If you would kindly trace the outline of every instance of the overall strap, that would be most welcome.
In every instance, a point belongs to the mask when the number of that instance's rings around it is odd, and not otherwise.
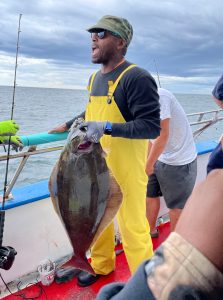
[[[126,68],[118,77],[114,83],[112,82],[114,81],[108,81],[108,95],[107,93],[108,98],[107,102],[110,103],[111,103],[113,95],[118,84],[121,79],[126,72],[134,67],[136,67],[136,65],[134,64],[132,64]]]
[[[91,77],[90,82],[90,83],[87,87],[87,89],[90,95],[91,92],[94,79],[97,73],[98,72],[94,72]]]

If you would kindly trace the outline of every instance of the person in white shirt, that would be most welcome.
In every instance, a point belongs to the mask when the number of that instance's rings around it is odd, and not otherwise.
[[[161,88],[158,91],[160,99],[161,112],[160,116],[161,120],[161,129],[160,136],[154,140],[149,142],[148,156],[146,166],[146,172],[149,177],[147,189],[147,216],[150,226],[150,233],[152,237],[158,237],[159,233],[156,227],[156,222],[160,207],[160,196],[163,196],[169,211],[171,227],[171,231],[173,231],[183,208],[193,189],[195,184],[197,172],[197,154],[192,132],[191,128],[186,115],[182,107],[172,93],[165,89]]]

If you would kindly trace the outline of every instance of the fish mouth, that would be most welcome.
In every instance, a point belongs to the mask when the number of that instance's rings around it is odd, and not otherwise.
[[[92,146],[93,148],[92,142],[87,140],[86,137],[86,131],[83,127],[83,129],[78,128],[80,127],[75,127],[75,124],[73,124],[70,132],[67,139],[67,143],[70,144],[73,150],[72,151],[73,153],[78,152],[76,153],[88,152],[92,151]],[[77,126],[81,124],[82,123],[78,123]]]
[[[91,148],[92,142],[88,141],[86,141],[84,142],[80,144],[79,143],[78,150],[82,150],[82,151],[86,150],[90,150],[88,149]]]

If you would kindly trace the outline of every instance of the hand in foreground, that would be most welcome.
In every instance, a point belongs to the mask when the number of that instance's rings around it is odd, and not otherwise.
[[[1,121],[0,124],[0,136],[8,136],[15,135],[16,133],[19,129],[19,127],[17,123],[13,120],[8,120],[6,121]]]
[[[56,127],[48,131],[48,133],[53,133],[64,132],[68,130],[67,125],[66,127],[66,123],[62,123],[64,124],[59,125]]]
[[[11,136],[11,140],[9,136],[0,136],[0,143],[2,143],[4,145],[8,145],[9,143],[9,138],[10,140],[10,145],[13,147],[11,148],[17,152],[22,150],[23,149],[23,145],[19,137],[20,136]]]
[[[80,130],[85,130],[86,132],[86,140],[87,140],[94,143],[99,143],[100,139],[104,133],[105,127],[107,122],[83,122],[79,127]]]

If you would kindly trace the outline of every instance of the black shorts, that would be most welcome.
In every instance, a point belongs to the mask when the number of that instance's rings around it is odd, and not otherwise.
[[[187,200],[192,192],[195,184],[197,173],[197,158],[191,163],[185,165],[175,166],[170,165],[157,161],[154,166],[154,172],[149,178],[147,189],[147,197],[154,198],[158,197],[163,196],[167,206],[170,210],[176,208],[181,209],[184,207]]]

